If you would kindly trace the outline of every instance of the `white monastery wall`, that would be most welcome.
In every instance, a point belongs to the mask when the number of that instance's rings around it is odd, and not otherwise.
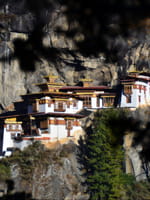
[[[81,110],[83,107],[83,101],[79,100],[78,103],[78,110]]]
[[[66,127],[66,125],[50,125],[51,129],[50,136],[51,140],[61,139],[65,138],[69,138],[68,135],[68,131]],[[78,131],[82,131],[82,128],[78,126],[74,126],[70,131],[70,137],[74,137],[74,133]]]
[[[55,139],[55,138],[59,139],[64,138],[67,136],[67,131],[65,125],[51,125],[51,131],[50,135],[51,139]]]
[[[9,155],[11,155],[11,153],[9,150],[9,154],[7,150],[7,148],[13,148],[17,147],[15,145],[15,139],[13,139],[19,135],[21,135],[22,131],[22,129],[21,124],[11,124],[6,124],[5,126],[4,124],[3,133],[3,137],[2,148],[2,152],[4,152]],[[11,125],[11,129],[10,131],[10,127]],[[16,126],[16,125],[17,125],[17,129]]]
[[[58,139],[67,138],[68,136],[68,131],[67,126],[65,121],[64,123],[64,118],[57,118],[57,121],[58,119],[60,124],[50,124],[49,127],[50,138],[53,140]],[[74,136],[74,132],[78,131],[82,131],[82,128],[79,126],[72,125],[72,128],[70,130],[70,137],[73,137]],[[54,120],[56,119],[51,117],[51,118],[49,119]],[[73,121],[72,122],[73,124]]]
[[[103,106],[103,102],[102,98],[99,98],[99,108],[102,108]]]
[[[127,103],[126,100],[126,96],[122,91],[121,100],[121,107],[137,107],[149,104],[150,102],[150,88],[149,84],[144,82],[138,81],[136,81],[134,85],[132,87],[131,102],[132,103]],[[140,86],[145,87],[146,90],[144,92],[144,89],[139,89],[138,87]]]
[[[14,143],[12,138],[11,137],[11,133],[8,131],[7,131],[6,127],[4,127],[3,140],[3,145],[2,150],[3,152],[8,150],[6,149],[9,147],[11,147],[9,148],[14,147]]]
[[[97,97],[92,97],[91,100],[91,108],[97,108]]]
[[[136,90],[132,90],[131,98],[131,102],[129,103],[126,102],[126,96],[122,91],[121,99],[121,103],[120,107],[130,107],[128,108],[138,107],[138,103],[137,100],[138,102],[137,95],[137,91]]]
[[[39,112],[43,112],[46,113],[50,112],[61,113],[75,113],[82,109],[83,107],[83,102],[81,101],[77,101],[76,106],[74,106],[72,102],[72,105],[71,103],[69,108],[68,109],[67,104],[64,100],[63,105],[64,111],[57,111],[55,110],[55,106],[56,105],[52,104],[49,106],[48,107],[48,103],[43,104],[39,104]]]

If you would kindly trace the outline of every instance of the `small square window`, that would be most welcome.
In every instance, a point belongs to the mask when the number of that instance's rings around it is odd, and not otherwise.
[[[130,96],[126,96],[126,103],[131,103],[131,96],[129,95]]]
[[[139,104],[141,101],[141,96],[139,96],[138,98],[139,100]]]

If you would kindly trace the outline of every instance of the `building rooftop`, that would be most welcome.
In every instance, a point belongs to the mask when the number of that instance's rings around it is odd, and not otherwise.
[[[6,115],[0,116],[0,119],[7,119],[7,121],[12,121],[12,119],[15,119],[17,121],[18,116],[19,118],[24,117],[30,117],[30,118],[34,117],[38,117],[43,116],[41,117],[45,116],[64,117],[69,117],[82,118],[85,116],[81,114],[76,113],[78,114],[67,113],[53,112],[46,113],[42,112],[32,112],[34,113],[19,114],[17,114],[9,113],[9,116],[6,112]]]
[[[77,86],[65,86],[67,87],[63,87],[59,90],[63,91],[64,90],[69,90],[67,91],[72,90],[99,90],[110,89],[110,87],[106,86],[91,86],[87,87]]]

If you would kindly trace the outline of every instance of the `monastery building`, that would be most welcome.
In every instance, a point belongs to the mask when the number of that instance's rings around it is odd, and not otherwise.
[[[82,134],[84,133],[81,124],[81,119],[85,117],[84,110],[88,110],[92,111],[98,109],[110,108],[113,107],[116,99],[116,91],[108,86],[92,86],[92,79],[81,79],[81,84],[78,86],[67,86],[57,81],[57,76],[51,75],[45,77],[46,81],[45,83],[36,84],[41,88],[40,92],[22,95],[22,101],[14,103],[15,110],[4,113],[0,115],[0,156],[6,156],[10,155],[13,149],[16,148],[23,149],[34,141],[38,140],[45,144],[56,141],[69,140],[77,141]],[[124,79],[121,82],[122,87],[120,103],[118,107],[136,108],[140,106],[148,105],[150,102],[150,74],[146,73],[142,73],[132,72]]]
[[[122,88],[121,98],[121,102],[120,107],[124,107],[135,108],[142,106],[145,106],[150,105],[150,74],[148,73],[143,73],[131,72],[133,73],[129,73],[129,75],[123,80],[121,80]]]

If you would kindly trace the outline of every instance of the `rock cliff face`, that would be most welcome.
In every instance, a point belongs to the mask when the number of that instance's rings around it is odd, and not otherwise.
[[[150,163],[149,148],[150,139],[149,132],[149,107],[142,107],[144,108],[140,108],[135,111],[131,113],[132,117],[131,116],[134,126],[130,131],[128,130],[125,135],[124,138],[124,146],[126,158],[126,172],[134,175],[138,181],[140,180],[149,179],[150,169],[149,161]]]
[[[80,33],[76,33],[74,37],[69,36],[65,33],[71,34],[69,33],[79,27],[78,26],[77,22],[69,23],[69,20],[65,14],[66,7],[61,5],[56,2],[46,0],[42,3],[38,0],[36,6],[32,0],[31,2],[24,0],[21,1],[13,0],[2,1],[0,9],[1,9],[0,18],[0,77],[0,100],[1,110],[3,110],[13,102],[20,99],[20,95],[38,90],[34,84],[35,83],[43,81],[43,75],[46,75],[52,72],[55,74],[59,75],[61,81],[70,84],[77,84],[80,78],[87,77],[94,79],[94,85],[103,84],[116,85],[119,77],[123,75],[129,70],[149,70],[149,34],[148,32],[138,33],[133,29],[130,30],[131,33],[128,38],[123,38],[123,36],[114,37],[113,44],[108,42],[107,44],[112,52],[116,50],[117,61],[111,63],[111,56],[108,58],[103,52],[99,51],[95,57],[93,54],[86,56],[81,54],[77,42],[84,40],[84,35]]]
[[[72,36],[69,35],[79,27],[78,22],[74,21],[70,24],[68,19],[65,13],[67,8],[54,1],[43,0],[43,1],[24,0],[9,0],[0,2],[0,110],[3,111],[8,108],[14,101],[20,100],[20,95],[40,90],[33,84],[44,81],[43,76],[53,73],[59,76],[60,80],[65,83],[74,85],[78,83],[81,78],[85,77],[92,78],[95,85],[102,84],[115,86],[118,82],[118,78],[125,75],[128,70],[139,70],[150,71],[149,55],[150,39],[149,33],[146,29],[143,33],[134,27],[130,27],[128,37],[119,34],[111,40],[107,39],[107,45],[110,52],[114,52],[118,59],[114,61],[112,57],[107,55],[102,51],[96,50],[96,54],[90,54],[86,55],[81,53],[78,44],[84,40],[85,35],[87,34],[88,38],[87,43],[89,44],[94,37],[90,36],[90,31],[83,35],[82,31]],[[32,181],[29,186],[28,181],[22,182],[19,171],[21,169],[16,165],[12,165],[12,177],[15,183],[14,188],[14,192],[19,192],[26,191],[31,194],[36,199],[67,200],[79,200],[88,198],[84,194],[85,188],[81,186],[82,178],[79,171],[76,160],[75,155],[70,153],[66,158],[62,156],[58,162],[52,162],[48,164],[46,169],[40,165],[35,168],[35,172],[32,177]],[[84,13],[89,17],[91,11],[87,8]],[[94,31],[99,30],[99,26],[95,23]],[[97,44],[101,47],[102,43],[105,38],[102,38],[102,42]],[[114,16],[114,21],[119,17]],[[135,154],[131,152],[131,158]],[[135,162],[141,162],[138,158]],[[111,27],[115,25],[112,22]],[[88,47],[84,50],[89,50]],[[43,4],[39,2],[44,2]]]
[[[29,199],[31,198],[37,200],[45,199],[50,200],[87,200],[88,196],[86,193],[86,188],[83,184],[84,180],[83,174],[80,163],[76,161],[78,160],[77,152],[78,148],[75,144],[71,143],[66,145],[57,144],[57,148],[54,150],[48,150],[44,149],[42,145],[34,143],[32,147],[30,147],[23,152],[25,153],[15,153],[14,157],[8,158],[7,161],[10,162],[11,168],[11,177],[9,182],[10,188],[6,186],[9,184],[2,184],[4,191],[7,191],[4,196],[7,199],[15,198],[18,193],[21,199]]]

